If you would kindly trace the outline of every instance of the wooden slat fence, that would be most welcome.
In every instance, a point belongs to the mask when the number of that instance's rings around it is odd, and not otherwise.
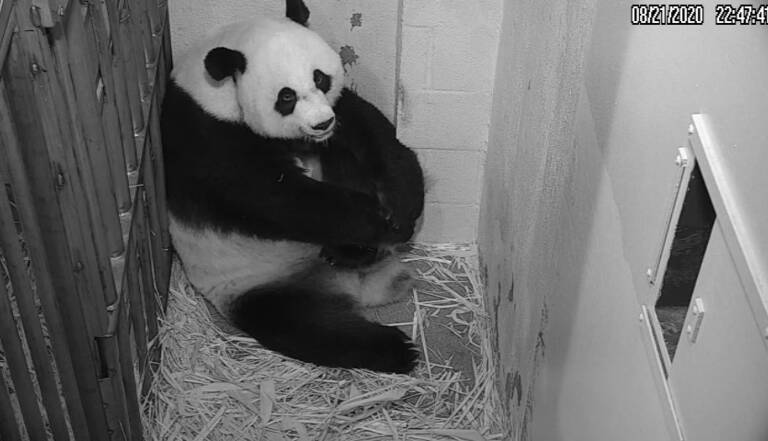
[[[144,440],[140,408],[160,357],[157,345],[152,345],[167,297],[170,261],[159,123],[160,105],[171,63],[166,0],[0,0],[0,441],[33,440]]]

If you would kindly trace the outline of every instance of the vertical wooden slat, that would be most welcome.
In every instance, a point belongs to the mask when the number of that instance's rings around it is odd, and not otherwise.
[[[48,200],[36,202],[41,221],[41,229],[68,254],[70,261],[61,277],[68,278],[73,275],[79,294],[72,297],[80,302],[87,329],[92,337],[104,327],[104,300],[91,294],[104,292],[103,270],[98,265],[94,246],[106,245],[102,237],[92,235],[103,228],[91,207],[98,207],[92,182],[78,172],[87,166],[87,154],[84,150],[84,139],[71,120],[77,113],[68,99],[75,95],[70,82],[60,80],[54,74],[62,72],[62,67],[53,60],[47,40],[23,12],[30,1],[18,0],[17,15],[20,27],[19,45],[23,47],[22,56],[10,64],[16,84],[8,92],[16,101],[14,113],[17,124],[25,126],[25,130],[18,132],[33,139],[21,141],[25,146],[23,153],[28,172],[33,176],[29,181],[35,185],[34,197]],[[51,30],[54,42],[61,42],[56,33],[60,30],[58,26]],[[30,73],[29,66],[39,64],[38,71]],[[49,261],[64,264],[68,260],[57,258]],[[91,340],[90,347],[95,350]],[[41,139],[36,132],[41,132]]]
[[[138,6],[133,2],[126,0],[121,0],[121,23],[125,23],[127,35],[130,40],[129,46],[132,54],[131,58],[132,64],[131,68],[136,72],[136,76],[139,86],[142,103],[150,96],[150,89],[149,80],[147,72],[147,61],[145,52],[139,22],[139,13],[137,12]]]
[[[138,261],[141,250],[141,244],[144,240],[144,222],[137,221],[143,218],[144,214],[144,204],[140,203],[142,188],[136,194],[137,203],[135,203],[134,214],[129,250],[131,251],[126,262],[127,294],[129,298],[130,310],[130,317],[133,328],[134,338],[140,370],[143,372],[147,363],[147,345],[146,320],[144,314],[142,287],[139,273],[141,269]]]
[[[0,365],[0,421],[3,421],[0,425],[0,440],[7,441],[22,441],[19,425],[23,423],[16,420],[10,396],[10,389],[5,380],[3,373],[3,367]]]
[[[152,52],[155,54],[159,53],[163,42],[162,39],[162,35],[164,24],[163,16],[164,8],[158,0],[146,0],[146,4],[152,43]]]
[[[156,289],[154,281],[154,271],[152,259],[151,242],[151,228],[149,225],[149,216],[146,216],[142,219],[137,219],[137,222],[144,222],[145,237],[141,244],[141,250],[139,262],[143,289],[144,299],[145,315],[147,323],[147,337],[150,342],[155,338],[158,332],[158,315]]]
[[[154,95],[156,100],[160,103],[165,95],[165,90],[168,76],[167,61],[166,63],[167,56],[164,51],[164,47],[162,45],[156,61],[155,84]],[[163,45],[165,40],[160,40]],[[159,112],[157,115],[159,119]]]
[[[28,435],[32,441],[43,441],[47,439],[43,417],[38,405],[32,380],[22,347],[22,340],[17,330],[8,293],[4,283],[0,283],[0,338],[15,389],[17,399],[20,405]],[[0,213],[0,216],[10,215],[10,213]]]
[[[70,118],[60,122],[61,126],[69,130],[69,134],[72,138],[72,152],[75,156],[67,164],[67,170],[78,183],[81,189],[80,201],[83,205],[80,211],[75,214],[65,213],[64,220],[70,222],[80,222],[86,230],[85,235],[82,272],[98,283],[82,298],[86,301],[84,310],[93,309],[92,313],[86,314],[87,319],[93,322],[89,329],[91,336],[101,335],[105,325],[105,306],[107,302],[111,303],[116,297],[109,258],[112,252],[110,245],[105,238],[105,227],[99,197],[97,193],[90,151],[87,144],[88,135],[82,128],[80,121],[80,109],[75,100],[76,95],[70,70],[68,42],[61,24],[52,28],[54,58],[50,58],[50,51],[42,51],[49,58],[48,63],[55,65],[59,76],[58,88],[53,88],[52,92],[58,95],[57,101],[62,109],[61,113]],[[120,236],[119,223],[117,228],[111,227],[115,235]],[[63,205],[65,211],[69,207]]]
[[[164,6],[163,12],[164,28],[162,38],[163,39],[162,52],[165,62],[165,76],[163,76],[163,88],[165,85],[165,81],[168,77],[173,67],[172,47],[169,26],[167,0],[163,0]],[[164,96],[164,92],[161,96]]]
[[[8,163],[9,181],[16,195],[16,208],[20,218],[28,252],[32,262],[36,289],[44,314],[49,332],[49,336],[70,418],[70,423],[76,440],[86,440],[90,438],[72,361],[69,344],[66,339],[66,330],[60,315],[60,306],[57,300],[46,253],[46,247],[39,229],[37,217],[32,204],[33,197],[26,175],[26,168],[22,160],[19,143],[11,117],[11,111],[7,104],[7,96],[4,83],[0,82],[0,159]]]
[[[6,47],[5,47],[8,43],[5,38],[10,34],[14,24],[12,11],[13,3],[11,2],[0,2],[0,30],[6,35],[0,35],[0,57],[4,55]],[[0,61],[0,69],[2,66],[2,61]]]
[[[138,61],[134,61],[135,57],[132,48],[132,41],[130,25],[130,12],[124,0],[106,0],[107,11],[113,35],[116,39],[115,49],[121,61],[125,84],[125,91],[130,110],[133,133],[134,137],[143,130],[144,120],[141,91],[139,85],[139,79],[137,65]],[[138,162],[134,160],[133,164],[138,168]],[[135,145],[133,154],[135,155]]]
[[[153,147],[155,141],[151,135],[154,131],[150,130],[146,138],[145,143],[141,176],[144,189],[143,195],[146,201],[147,217],[149,227],[148,238],[148,242],[151,254],[151,259],[147,262],[152,264],[153,270],[161,268],[159,264],[164,255],[162,240],[161,224],[158,199],[158,190],[155,177],[157,171],[155,167],[158,154],[157,155]],[[150,113],[150,129],[154,126],[154,119],[152,113]],[[160,279],[160,274],[156,274],[156,278]]]
[[[83,301],[85,292],[101,292],[98,268],[93,262],[93,239],[88,237],[78,219],[88,218],[88,207],[85,203],[88,191],[82,184],[78,175],[67,171],[77,170],[73,147],[79,145],[76,132],[60,131],[67,129],[66,120],[73,114],[62,102],[61,94],[72,92],[61,84],[53,88],[48,77],[56,72],[58,68],[39,44],[47,44],[22,11],[28,11],[28,0],[18,0],[16,14],[20,29],[19,35],[25,51],[45,69],[32,76],[29,71],[32,61],[18,54],[7,66],[12,70],[6,77],[12,79],[13,83],[8,92],[12,102],[14,119],[19,129],[19,138],[23,146],[22,153],[32,187],[33,199],[55,289],[69,323],[74,324],[65,327],[81,397],[92,439],[104,439],[107,434],[100,394],[95,376],[95,350],[92,337],[103,321],[103,314],[99,313],[99,299]]]
[[[117,333],[118,347],[118,353],[121,372],[121,378],[126,396],[126,409],[128,426],[134,429],[129,434],[131,441],[143,441],[142,420],[141,410],[138,402],[139,398],[134,371],[134,361],[131,350],[130,329],[131,300],[130,296],[134,291],[128,287],[129,283],[130,274],[126,274],[122,298],[119,312]]]
[[[162,95],[156,95],[152,104],[150,123],[150,136],[151,142],[150,147],[153,151],[152,160],[155,189],[154,203],[158,217],[159,250],[157,266],[158,270],[158,288],[162,296],[162,306],[165,307],[167,300],[168,283],[170,276],[171,243],[168,228],[168,222],[166,202],[165,176],[162,149],[162,140],[160,122],[160,102]],[[158,84],[165,76],[160,76],[157,80]]]
[[[6,305],[0,305],[0,334],[26,426],[31,425],[29,440],[45,439],[47,427],[53,439],[67,439],[62,418],[68,417],[76,440],[143,439],[131,341],[132,327],[143,380],[141,393],[146,395],[160,357],[156,346],[149,352],[146,344],[158,335],[158,318],[167,286],[170,266],[159,121],[159,106],[170,65],[166,2],[162,0],[107,0],[102,4],[69,2],[60,21],[44,33],[30,22],[30,0],[15,0],[13,17],[20,23],[16,47],[0,77],[11,85],[7,93],[10,105],[0,104],[0,159],[11,158],[8,138],[14,138],[14,157],[6,161],[22,166],[0,167],[0,183],[10,181],[24,234],[45,322],[51,332],[50,342],[54,361],[49,360],[30,282],[22,276],[23,262],[15,227],[6,217],[0,223],[0,238],[19,301],[19,306],[42,396],[50,421],[40,412],[23,353],[19,353],[20,335],[11,333],[10,300],[2,291]],[[58,370],[68,415],[63,410],[52,367]],[[11,405],[0,389],[0,417],[10,414]],[[110,264],[127,249],[125,273]],[[112,334],[104,334],[107,327],[107,304],[117,308],[109,324]],[[3,439],[16,440],[25,434],[0,429]],[[0,211],[10,212],[8,194],[0,194]],[[137,171],[130,179],[144,187],[128,188],[126,172]],[[97,98],[97,79],[103,80],[104,101]],[[0,35],[0,50],[11,40]],[[132,221],[127,209],[134,203]],[[7,0],[0,11],[10,11]],[[124,211],[122,231],[119,214]],[[16,125],[19,136],[11,134]]]
[[[45,408],[53,435],[55,440],[68,440],[69,436],[66,424],[66,419],[57,388],[53,369],[47,353],[46,343],[42,331],[41,323],[35,304],[33,291],[27,271],[17,229],[15,227],[11,209],[11,205],[5,187],[7,177],[0,175],[0,221],[0,248],[5,259],[24,331],[27,343]]]
[[[144,315],[146,323],[146,333],[147,343],[151,342],[158,336],[158,301],[154,281],[154,270],[152,266],[151,255],[151,247],[149,235],[150,229],[148,215],[141,218],[137,218],[136,222],[143,222],[143,229],[146,233],[139,245],[139,275],[143,296],[142,301],[144,308]],[[142,373],[142,385],[141,392],[142,396],[146,396],[151,385],[151,381],[155,373],[159,359],[158,347],[155,345],[148,349],[144,369]]]
[[[136,155],[130,97],[127,85],[127,76],[123,43],[120,33],[120,28],[115,5],[115,0],[106,0],[103,4],[99,3],[95,4],[106,18],[109,29],[109,36],[111,43],[110,61],[114,78],[114,100],[117,108],[120,126],[120,135],[122,140],[126,169],[130,173],[138,170],[138,163],[136,159]],[[140,110],[140,99],[137,92],[135,98]]]
[[[87,52],[90,40],[82,21],[78,5],[69,8],[69,14],[64,20],[66,44],[58,47],[65,52],[60,59],[68,65],[69,75],[75,91],[74,97],[77,108],[77,122],[81,124],[88,153],[90,168],[80,167],[80,173],[92,174],[98,199],[98,205],[110,256],[120,255],[124,250],[116,198],[112,185],[110,158],[107,151],[105,138],[97,110],[98,105],[94,91],[96,80],[92,72],[94,66],[90,64],[95,55]],[[62,73],[67,76],[66,68]],[[114,301],[112,297],[107,303]]]
[[[149,68],[152,62],[153,62],[154,48],[151,25],[147,5],[147,0],[132,0],[132,7],[133,15],[135,18],[134,22],[140,35],[145,56],[145,68]]]
[[[119,433],[115,428],[119,427],[119,415],[115,412],[114,403],[115,400],[113,384],[111,378],[99,378],[98,382],[105,412],[106,423],[109,428],[108,432],[108,436],[103,439],[105,441],[120,441],[118,437]]]
[[[87,7],[88,13],[86,23],[90,24],[92,29],[86,31],[86,33],[92,32],[95,38],[98,55],[98,64],[104,88],[101,98],[103,102],[101,118],[106,143],[109,162],[111,169],[112,180],[119,213],[125,213],[129,211],[131,203],[128,187],[125,158],[117,111],[115,77],[112,67],[111,41],[107,28],[106,16],[103,12],[103,6],[98,2],[92,2]],[[128,146],[132,147],[132,141]]]

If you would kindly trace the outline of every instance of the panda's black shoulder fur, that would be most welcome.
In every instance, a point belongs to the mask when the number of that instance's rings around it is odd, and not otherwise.
[[[372,244],[406,241],[412,233],[412,224],[421,213],[423,202],[423,186],[421,170],[412,151],[397,143],[393,127],[377,109],[350,91],[344,91],[335,108],[339,122],[337,131],[324,146],[260,136],[243,124],[218,119],[206,112],[188,93],[171,80],[167,88],[161,116],[168,205],[174,217],[189,226],[256,236],[269,239],[288,239],[327,245],[346,244]],[[307,149],[316,149],[329,176],[328,182],[320,182],[307,177],[295,161],[296,153],[305,153]],[[382,207],[381,201],[394,206]]]

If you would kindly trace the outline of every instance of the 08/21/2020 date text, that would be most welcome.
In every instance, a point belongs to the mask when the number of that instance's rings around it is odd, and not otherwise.
[[[634,25],[703,25],[705,20],[705,9],[703,4],[633,4],[630,10],[630,22]],[[734,5],[728,4],[716,4],[714,12],[714,24],[719,25],[768,25],[768,4],[761,4],[757,5],[747,4]]]

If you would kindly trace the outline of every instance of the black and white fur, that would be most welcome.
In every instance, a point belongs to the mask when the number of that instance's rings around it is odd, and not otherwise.
[[[339,57],[317,34],[305,27],[309,13],[301,0],[287,0],[287,19],[274,20],[261,18],[228,25],[203,39],[178,60],[171,76],[161,114],[170,226],[174,247],[192,284],[228,319],[269,348],[298,359],[323,365],[403,373],[414,368],[417,353],[405,333],[370,321],[360,313],[360,306],[388,303],[411,286],[411,273],[391,248],[410,239],[423,208],[424,190],[422,171],[414,153],[397,141],[392,124],[373,106],[343,86],[343,71]]]

